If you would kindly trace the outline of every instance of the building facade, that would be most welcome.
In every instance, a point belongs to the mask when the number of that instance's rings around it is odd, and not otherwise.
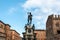
[[[60,40],[60,15],[52,15],[48,16],[48,18],[46,24],[46,32],[47,40]]]
[[[5,32],[6,30],[5,29],[5,25],[1,20],[0,23],[0,40],[6,40],[6,36]]]
[[[11,34],[11,40],[22,40],[22,38],[21,38],[19,33],[16,31],[12,29],[10,30]]]
[[[10,25],[8,24],[3,23],[0,19],[0,40],[17,40],[21,40],[20,34],[14,30],[12,30],[10,29]],[[15,39],[13,39],[13,38],[14,38]]]
[[[36,40],[46,40],[46,30],[41,30],[43,29],[39,30],[41,29],[35,29],[34,31],[36,34]]]

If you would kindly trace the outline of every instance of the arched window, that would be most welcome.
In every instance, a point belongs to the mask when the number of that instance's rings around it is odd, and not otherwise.
[[[3,25],[0,25],[0,28],[3,28]]]

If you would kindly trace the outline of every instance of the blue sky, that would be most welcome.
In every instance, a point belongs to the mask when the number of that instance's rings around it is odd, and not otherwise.
[[[9,24],[11,25],[11,29],[13,29],[20,33],[22,37],[22,32],[24,32],[24,27],[27,22],[27,12],[31,12],[33,16],[33,22],[35,25],[36,29],[46,29],[46,22],[48,15],[55,14],[57,15],[60,14],[60,0],[0,0],[0,21],[1,19],[4,23]]]

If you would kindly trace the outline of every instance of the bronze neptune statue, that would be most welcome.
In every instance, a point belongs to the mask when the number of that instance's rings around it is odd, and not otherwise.
[[[29,14],[28,17],[28,24],[31,24],[32,22],[32,16],[31,12],[27,13]]]

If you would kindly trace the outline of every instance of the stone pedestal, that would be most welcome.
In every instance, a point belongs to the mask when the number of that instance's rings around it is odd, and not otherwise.
[[[35,26],[34,28],[34,24],[33,26],[31,25],[25,25],[25,32],[23,34],[23,40],[36,40],[36,36],[34,32]]]

